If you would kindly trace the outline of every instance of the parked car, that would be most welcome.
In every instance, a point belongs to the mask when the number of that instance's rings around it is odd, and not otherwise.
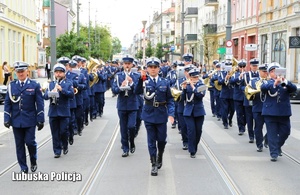
[[[7,86],[3,85],[0,85],[0,104],[4,102],[7,91]]]
[[[290,98],[291,102],[300,102],[300,84],[296,84],[297,88],[297,91],[291,94],[290,93]]]

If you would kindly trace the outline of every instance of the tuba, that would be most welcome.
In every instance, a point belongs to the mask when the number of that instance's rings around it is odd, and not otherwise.
[[[176,87],[172,87],[170,88],[171,92],[171,93],[174,99],[174,101],[179,101],[180,99],[180,97],[182,93],[182,91],[175,88]]]
[[[89,86],[91,87],[96,83],[99,81],[98,75],[94,72],[94,68],[98,66],[99,64],[100,66],[100,64],[99,60],[95,59],[91,57],[90,56],[90,60],[87,66],[88,74],[93,74],[94,79],[92,80],[94,81],[89,81]]]

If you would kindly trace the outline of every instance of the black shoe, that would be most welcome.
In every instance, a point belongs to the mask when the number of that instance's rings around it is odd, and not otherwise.
[[[90,121],[93,122],[93,117],[90,117]]]
[[[277,161],[277,157],[273,157],[270,159],[272,162],[276,162]]]
[[[196,158],[195,153],[190,153],[190,157],[193,158],[195,158],[195,156]]]
[[[82,131],[79,131],[78,134],[80,136],[82,136]]]
[[[171,127],[173,129],[177,128],[176,127],[176,124],[174,122]]]
[[[228,126],[226,125],[224,125],[224,129],[228,129]]]
[[[254,139],[252,138],[250,138],[249,143],[254,143]]]
[[[188,149],[188,145],[186,144],[184,144],[182,148],[183,150],[187,150]]]
[[[69,144],[72,145],[73,145],[74,141],[74,139],[72,138],[70,139],[69,140]]]
[[[87,120],[84,124],[86,125],[84,126],[88,126],[89,124],[89,122]]]
[[[222,118],[218,118],[217,121],[220,121],[221,119]]]
[[[262,146],[261,148],[260,146],[258,149],[257,147],[257,152],[262,152],[263,150]]]
[[[29,170],[21,170],[20,173],[26,173],[27,175],[28,171]]]
[[[31,171],[34,172],[37,170],[37,165],[38,164],[34,163],[32,164],[31,165]]]
[[[229,126],[232,127],[232,121],[229,121]]]
[[[279,153],[278,151],[279,156],[282,156],[282,151],[280,147],[279,149]]]
[[[122,157],[126,157],[130,155],[129,154],[128,152],[124,152],[122,155]]]
[[[239,134],[240,136],[244,134],[244,132],[239,132],[238,136]]]
[[[74,135],[78,135],[78,131],[74,131]]]
[[[134,142],[130,144],[130,152],[133,153],[135,152],[135,146]]]
[[[216,115],[214,113],[212,117],[215,117]]]
[[[68,147],[67,149],[63,149],[63,153],[65,156],[68,152]]]
[[[56,154],[55,153],[54,158],[60,158],[60,154]]]
[[[92,118],[92,119],[96,119],[97,117],[95,114]]]

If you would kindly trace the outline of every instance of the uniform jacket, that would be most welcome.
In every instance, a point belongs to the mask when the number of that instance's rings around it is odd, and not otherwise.
[[[296,91],[297,90],[297,86],[289,81],[285,87],[278,85],[275,88],[274,85],[275,80],[271,79],[267,81],[264,81],[262,85],[261,86],[261,92],[265,93],[265,101],[263,102],[262,115],[273,116],[290,116],[292,115],[291,110],[290,97],[290,93],[292,93]]]
[[[170,83],[170,87],[174,87],[175,83],[176,85],[177,77],[176,70],[170,70],[168,73],[166,78],[167,78]]]
[[[239,77],[241,73],[239,71],[235,73],[230,79],[229,83],[234,87],[233,94],[233,100],[240,101],[244,101],[244,92],[241,88],[240,86],[242,82],[239,78]]]
[[[226,85],[225,78],[227,74],[227,72],[225,71],[221,71],[218,77],[218,83],[222,85],[222,89],[220,93],[220,98],[229,99],[233,99],[233,88],[229,82],[229,80],[227,84]]]
[[[183,115],[184,116],[191,116],[195,117],[202,116],[206,115],[203,103],[203,98],[205,95],[205,91],[201,92],[198,92],[197,89],[200,86],[205,84],[201,83],[203,82],[199,80],[195,85],[194,91],[191,86],[192,85],[187,85],[186,89],[184,89],[182,94],[181,97],[184,100],[185,104]]]
[[[121,86],[123,81],[125,80],[126,76],[125,72],[123,71],[124,72],[119,72],[117,73],[112,86],[112,92],[116,94],[118,94],[117,105],[117,109],[120,110],[138,110],[139,104],[137,95],[139,94],[137,93],[136,92],[136,87],[141,74],[138,73],[131,73],[133,72],[128,73],[131,78],[132,78],[133,82],[130,87],[132,89],[130,90],[121,90],[120,87]],[[126,92],[128,95],[128,97],[125,96]]]
[[[99,92],[99,93],[107,91],[106,90],[106,83],[108,76],[107,71],[106,73],[105,69],[100,70],[102,71],[99,70],[95,73],[98,75],[98,79],[99,79],[97,83],[95,83],[93,87],[94,93]]]
[[[184,101],[185,100],[180,97],[180,100],[178,102],[177,113],[183,113],[185,104]],[[187,79],[184,77],[181,78],[177,80],[179,81],[176,83],[176,87],[178,90],[182,90],[181,86],[182,82],[183,82]]]
[[[26,82],[22,88],[20,83],[18,80],[10,82],[9,87],[12,90],[8,90],[6,95],[4,109],[4,122],[10,122],[13,127],[20,128],[30,127],[34,126],[39,122],[43,123],[45,121],[44,114],[44,101],[42,93],[40,84],[28,78]],[[11,101],[10,96],[14,100],[21,99],[17,102]]]
[[[68,71],[66,74],[66,78],[73,84],[73,88],[77,88],[78,84],[78,75],[75,73]],[[76,108],[77,106],[76,102],[76,98],[75,96],[69,99],[70,103],[70,108]]]
[[[259,77],[259,73],[258,71],[254,72],[253,71],[249,71],[245,73],[243,78],[241,80],[241,89],[244,93],[245,89],[245,87],[249,84],[250,80],[252,80],[254,78]],[[244,101],[243,105],[246,106],[252,106],[249,104],[249,100],[247,99],[245,95],[244,96]]]
[[[46,91],[44,95],[44,97],[46,100],[50,100],[49,105],[48,117],[69,117],[71,116],[70,109],[70,98],[73,98],[74,96],[74,89],[72,83],[68,80],[65,79],[57,83],[62,87],[62,91],[59,91],[59,98],[57,98],[56,104],[53,104],[53,98],[48,96],[48,92],[53,90],[54,89],[57,82],[58,81],[53,81],[49,84],[49,88]]]
[[[174,118],[175,112],[175,106],[173,97],[171,93],[169,82],[165,79],[158,76],[158,80],[155,85],[150,77],[149,77],[144,81],[145,83],[145,87],[143,90],[143,80],[139,79],[138,85],[137,87],[137,91],[140,92],[144,91],[144,96],[145,102],[144,106],[142,110],[142,119],[146,122],[157,124],[159,124],[166,123],[168,120],[168,116],[173,116]],[[157,107],[153,107],[153,102],[164,102],[165,104],[166,105],[161,105]],[[155,93],[153,97],[150,99],[148,98],[151,94]],[[147,100],[150,104],[146,104]]]

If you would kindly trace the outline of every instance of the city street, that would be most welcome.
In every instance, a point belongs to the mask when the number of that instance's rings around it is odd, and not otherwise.
[[[164,154],[163,165],[156,177],[150,175],[151,166],[147,146],[146,130],[143,125],[136,140],[136,152],[125,159],[121,157],[122,152],[121,148],[116,103],[117,98],[112,98],[111,92],[107,92],[105,108],[103,117],[96,119],[84,128],[82,136],[76,136],[73,146],[69,146],[69,153],[57,159],[53,157],[50,129],[47,116],[44,129],[36,133],[38,145],[38,174],[46,176],[56,175],[52,178],[39,179],[39,181],[16,181],[14,172],[18,174],[20,170],[16,160],[14,138],[11,130],[5,129],[3,125],[3,105],[0,105],[1,126],[0,137],[0,194],[126,194],[150,194],[179,194],[297,194],[300,189],[299,185],[300,179],[299,175],[300,169],[300,122],[299,118],[300,112],[300,104],[292,104],[293,115],[291,118],[292,132],[283,149],[283,156],[279,158],[277,162],[271,162],[268,149],[264,148],[263,153],[256,152],[256,145],[248,143],[248,135],[238,136],[235,114],[233,126],[227,130],[223,129],[222,123],[212,116],[209,107],[209,95],[205,96],[205,104],[206,114],[201,143],[196,158],[192,159],[187,151],[182,150],[181,137],[177,129],[172,129],[168,123],[168,134],[166,150]],[[61,176],[70,173],[78,177],[69,177],[69,181]],[[46,113],[49,102],[45,100],[45,107]],[[41,83],[45,80],[39,79]]]

